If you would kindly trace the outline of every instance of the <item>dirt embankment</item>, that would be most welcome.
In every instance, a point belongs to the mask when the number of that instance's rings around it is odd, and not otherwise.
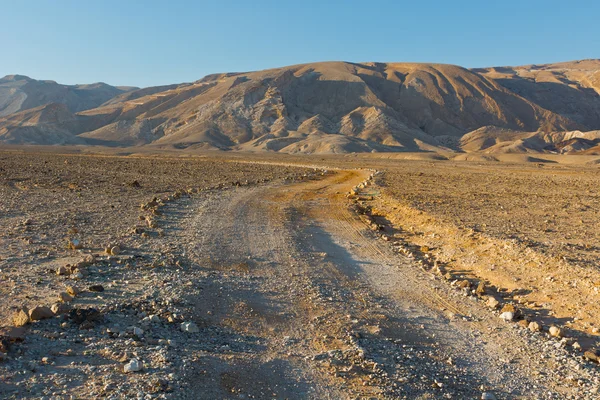
[[[483,280],[499,289],[501,297],[519,304],[534,318],[541,319],[547,325],[560,324],[588,346],[597,346],[600,309],[598,302],[600,287],[600,272],[596,267],[600,259],[599,196],[596,189],[600,173],[597,169],[580,166],[561,166],[485,163],[415,163],[391,166],[380,180],[382,195],[373,203],[374,213],[382,215],[401,231],[400,235],[414,245],[428,249],[427,253],[456,273],[456,278],[464,277]]]

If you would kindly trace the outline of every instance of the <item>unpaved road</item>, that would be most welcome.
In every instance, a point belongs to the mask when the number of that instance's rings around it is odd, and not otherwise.
[[[409,259],[395,253],[389,243],[379,240],[349,209],[346,193],[369,175],[367,171],[342,171],[318,181],[233,190],[219,195],[188,199],[174,206],[169,218],[174,242],[185,243],[185,252],[194,262],[218,271],[200,284],[198,292],[189,294],[189,300],[195,303],[196,319],[207,325],[222,325],[245,338],[254,338],[259,344],[250,351],[219,357],[198,355],[197,373],[186,376],[191,388],[205,398],[223,397],[224,390],[234,397],[272,398],[479,398],[486,390],[501,398],[566,398],[570,396],[593,398],[598,395],[588,388],[582,393],[577,381],[593,382],[595,372],[588,367],[583,367],[565,352],[502,321],[471,298],[463,296],[441,281],[435,280]]]
[[[106,290],[100,293],[85,291],[71,303],[72,307],[97,307],[104,318],[85,325],[59,317],[31,324],[25,342],[14,346],[0,367],[0,398],[96,398],[279,399],[480,398],[484,392],[498,399],[529,398],[598,398],[599,375],[596,367],[568,351],[558,339],[549,339],[545,333],[531,333],[513,323],[505,323],[473,296],[469,296],[421,268],[413,259],[400,255],[395,247],[393,226],[387,234],[393,239],[386,242],[351,210],[347,193],[372,173],[365,170],[337,170],[314,179],[304,178],[292,182],[278,178],[269,182],[204,190],[191,196],[171,197],[153,218],[159,228],[147,229],[148,237],[124,232],[137,211],[116,223],[106,220],[104,227],[89,223],[104,236],[110,234],[122,242],[123,254],[112,256],[99,254],[78,285],[103,284]],[[122,374],[122,365],[135,357],[145,366],[140,372]],[[198,332],[180,332],[181,321],[192,321],[200,327]],[[369,186],[368,191],[377,198],[378,187]],[[56,282],[43,287],[49,291],[58,289]],[[40,222],[34,219],[30,230],[35,233]],[[9,292],[16,300],[23,290]],[[65,257],[51,261],[59,265]],[[82,249],[85,254],[99,250]]]

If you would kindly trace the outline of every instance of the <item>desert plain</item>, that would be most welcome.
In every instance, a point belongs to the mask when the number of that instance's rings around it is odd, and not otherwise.
[[[401,153],[300,155],[206,151],[172,152],[93,150],[7,146],[0,153],[0,333],[1,337],[0,388],[1,398],[125,398],[254,399],[271,398],[359,399],[516,398],[567,399],[600,397],[600,376],[598,368],[600,274],[599,270],[598,157],[591,155],[504,155],[493,160],[483,157],[448,157],[435,153]]]

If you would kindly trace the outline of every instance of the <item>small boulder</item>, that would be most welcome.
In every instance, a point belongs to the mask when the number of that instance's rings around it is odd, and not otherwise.
[[[522,315],[521,311],[513,304],[508,303],[510,304],[505,304],[500,311],[502,313],[506,312],[510,312],[513,313],[514,320],[515,319],[519,319],[523,316]]]
[[[45,306],[37,306],[29,310],[29,317],[31,321],[35,321],[40,320],[51,318],[55,315],[54,314],[50,308]]]
[[[481,396],[481,400],[497,400],[497,398],[493,393],[489,392],[483,392]]]
[[[467,279],[460,281],[457,283],[457,287],[461,288],[462,289],[469,289],[471,288],[471,284]]]
[[[138,336],[138,337],[143,335],[144,334],[144,330],[138,327],[133,327],[132,333],[134,334],[132,335]]]
[[[13,322],[16,327],[21,327],[27,325],[30,321],[28,311],[26,308],[22,308],[17,311],[13,316]]]
[[[102,292],[104,291],[104,287],[102,285],[98,284],[99,285],[92,285],[88,287],[88,290],[92,292]]]
[[[69,241],[69,248],[74,250],[79,249],[81,249],[83,246],[81,242],[77,239],[72,239],[70,240]]]
[[[58,296],[59,301],[65,303],[69,302],[73,300],[73,296],[72,296],[66,292],[60,292]]]
[[[112,255],[117,255],[121,254],[121,248],[118,246],[113,246],[112,248],[111,246],[110,253]]]
[[[181,331],[191,333],[195,333],[199,332],[199,328],[198,327],[195,323],[191,322],[183,322],[180,326]]]
[[[584,358],[585,358],[590,361],[597,363],[600,363],[600,358],[595,350],[588,350],[584,352]]]
[[[125,373],[136,372],[141,371],[143,368],[142,364],[139,360],[135,359],[131,359],[128,363],[124,365],[123,370]]]
[[[540,332],[542,328],[540,323],[536,322],[537,321],[533,321],[529,323],[528,328],[531,332]]]
[[[505,311],[500,314],[500,318],[507,322],[509,322],[513,320],[514,318],[514,313],[509,311]]]
[[[486,303],[489,308],[494,309],[498,308],[500,304],[500,303],[495,297],[491,296],[489,296]]]
[[[551,326],[549,329],[549,332],[550,336],[555,337],[560,337],[562,334],[561,329],[555,326]]]
[[[80,293],[82,291],[76,286],[67,286],[66,291],[68,294],[74,297]]]
[[[57,268],[56,274],[60,276],[67,275],[69,275],[71,271],[70,268],[69,266],[69,268],[66,266],[61,266]]]
[[[518,325],[522,327],[523,328],[528,328],[529,324],[529,321],[525,319],[521,319],[523,320],[518,321]]]
[[[484,282],[482,280],[478,285],[475,291],[475,294],[479,296],[483,296],[484,295],[486,291],[486,287]]]
[[[70,307],[67,305],[63,303],[54,303],[50,308],[52,312],[56,315],[62,315],[67,313],[70,311]]]

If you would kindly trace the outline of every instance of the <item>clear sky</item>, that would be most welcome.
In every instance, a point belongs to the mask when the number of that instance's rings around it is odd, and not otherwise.
[[[400,62],[404,61],[448,63],[471,67],[541,63],[600,57],[600,0],[518,0],[479,0],[348,1],[222,0],[218,1],[56,0],[39,1],[23,0],[0,0],[0,34],[1,40],[0,76],[18,73],[38,79],[49,79],[68,84],[102,81],[114,85],[146,86],[193,81],[209,73],[253,70],[324,60]]]

